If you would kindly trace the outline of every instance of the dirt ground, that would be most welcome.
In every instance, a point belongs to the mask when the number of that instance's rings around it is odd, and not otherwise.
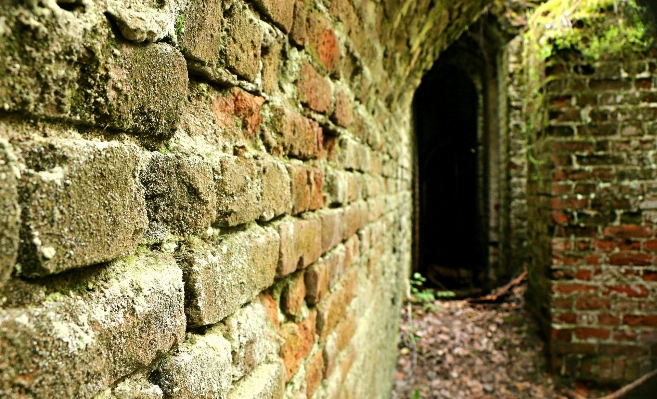
[[[427,305],[415,304],[403,308],[399,348],[399,357],[393,399],[525,399],[567,399],[561,393],[563,389],[574,387],[557,387],[550,376],[546,373],[543,352],[544,343],[537,336],[535,326],[524,306],[523,299],[525,286],[521,285],[514,288],[501,303],[480,305],[460,300],[439,300]],[[587,397],[598,397],[605,393],[586,391]]]

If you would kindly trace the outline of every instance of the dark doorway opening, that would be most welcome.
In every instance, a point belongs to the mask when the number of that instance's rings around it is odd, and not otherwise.
[[[483,225],[480,166],[481,162],[480,145],[478,138],[478,94],[475,84],[467,74],[455,66],[438,64],[425,77],[416,93],[414,101],[418,156],[420,207],[420,270],[435,284],[443,285],[446,289],[474,289],[482,286],[486,262],[485,230]]]

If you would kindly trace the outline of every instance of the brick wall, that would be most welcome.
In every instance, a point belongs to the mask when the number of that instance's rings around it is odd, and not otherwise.
[[[545,103],[546,126],[531,137],[536,163],[530,162],[528,193],[528,230],[532,259],[530,266],[530,303],[550,340],[551,369],[561,376],[615,385],[633,380],[657,367],[657,315],[655,305],[657,267],[655,261],[655,171],[654,154],[657,142],[654,129],[655,85],[655,62],[653,53],[626,53],[598,60],[573,52],[561,52],[550,59],[545,69]]]
[[[23,2],[15,0],[0,9],[0,241],[0,396],[23,398],[383,398],[389,395],[395,361],[397,323],[410,257],[412,220],[410,100],[423,72],[483,9],[486,1],[349,2],[176,0],[62,1]]]

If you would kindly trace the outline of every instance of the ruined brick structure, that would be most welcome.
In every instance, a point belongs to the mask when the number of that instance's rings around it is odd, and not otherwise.
[[[394,368],[399,308],[405,299],[406,279],[411,267],[484,290],[505,282],[525,265],[529,271],[529,303],[547,336],[552,370],[567,377],[616,385],[657,367],[657,265],[657,189],[655,183],[655,58],[652,49],[590,60],[576,51],[557,53],[545,63],[526,64],[526,49],[533,44],[508,17],[509,2],[477,0],[356,1],[254,0],[8,0],[0,12],[0,398],[388,398]],[[474,198],[453,200],[459,210],[432,207],[448,189],[430,185],[442,176],[430,156],[451,138],[462,134],[466,125],[472,140],[451,147],[472,155],[469,187]],[[439,230],[447,239],[465,237],[466,256],[427,261],[427,236]],[[448,128],[419,113],[454,104],[475,120]],[[528,107],[528,67],[541,78],[542,103]],[[536,114],[545,115],[540,126],[531,123]]]
[[[272,0],[7,0],[0,12],[0,398],[387,398],[395,362],[397,322],[411,260],[413,147],[410,104],[424,71],[482,13],[486,0],[409,1],[405,2]]]

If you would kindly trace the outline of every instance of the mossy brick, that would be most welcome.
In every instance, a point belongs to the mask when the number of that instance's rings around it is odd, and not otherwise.
[[[126,378],[113,388],[109,388],[94,396],[93,399],[164,399],[164,395],[160,387],[151,383],[144,374],[139,372]]]
[[[19,199],[17,187],[17,178],[19,175],[19,170],[16,164],[17,159],[10,144],[5,139],[0,139],[0,289],[9,277],[14,268],[17,259],[20,239],[20,212]]]
[[[176,26],[179,14],[184,12],[184,9],[187,4],[187,0],[174,0],[154,5],[152,1],[125,1],[109,0],[107,3],[106,15],[118,28],[122,37],[127,40],[138,43],[147,42],[157,42],[167,39],[174,41],[176,40],[176,30],[180,30]]]
[[[261,207],[259,220],[264,221],[268,221],[276,217],[290,212],[293,204],[292,195],[290,188],[290,181],[291,177],[282,162],[272,159],[264,159],[257,162],[260,168],[260,176],[262,183]]]
[[[366,146],[359,143],[354,140],[345,137],[341,137],[339,141],[338,162],[344,169],[351,170],[356,170],[364,172],[369,171],[370,163],[370,151]]]
[[[259,302],[255,301],[237,311],[209,331],[220,331],[230,344],[231,352],[232,371],[231,375],[232,381],[237,381],[249,374],[270,355],[276,353],[278,349],[275,333],[268,328],[267,321],[268,317],[266,309]]]
[[[305,320],[298,322],[289,322],[282,325],[279,333],[283,341],[280,350],[280,355],[285,366],[285,378],[287,382],[294,376],[299,369],[303,360],[310,354],[315,342],[315,332],[316,316],[313,310]]]
[[[323,368],[324,366],[322,352],[318,351],[309,358],[305,364],[306,376],[306,389],[308,398],[312,398],[314,394],[317,390],[322,382],[323,372]]]
[[[340,243],[343,239],[343,223],[342,219],[344,214],[343,208],[336,208],[334,209],[321,210],[317,213],[322,222],[322,248],[324,254]]]
[[[255,0],[255,5],[266,15],[285,33],[289,32],[293,23],[295,0]]]
[[[360,201],[351,204],[344,208],[343,229],[343,239],[345,240],[356,234],[358,230],[365,226],[367,222],[369,214],[369,210],[366,202]]]
[[[276,155],[288,155],[293,158],[304,160],[314,159],[321,150],[321,143],[323,140],[323,131],[317,122],[302,116],[284,107],[275,106],[271,110],[271,127],[264,141],[270,151]]]
[[[332,90],[331,83],[316,71],[311,64],[304,62],[301,66],[299,74],[299,78],[296,83],[298,97],[302,104],[314,111],[321,113],[326,113],[330,110],[332,102]]]
[[[0,397],[21,397],[27,394],[34,398],[87,398],[96,394],[136,371],[146,368],[184,339],[185,323],[182,273],[171,256],[155,252],[145,255],[133,256],[95,267],[50,278],[45,284],[33,283],[45,293],[44,299],[23,308],[5,308],[0,311],[0,351],[4,360],[0,365]]]
[[[260,216],[261,210],[260,202],[261,198],[261,189],[260,171],[256,162],[250,159],[233,156],[222,156],[213,162],[217,194],[217,216],[216,223],[222,226],[235,226],[256,220]]]
[[[172,136],[180,118],[180,109],[186,97],[188,80],[186,64],[182,54],[168,44],[135,45],[115,38],[102,5],[94,2],[86,3],[84,13],[75,13],[62,10],[53,1],[32,7],[15,4],[1,9],[4,30],[13,34],[0,36],[0,45],[5,62],[0,67],[0,102],[6,111],[21,112],[30,115],[125,131],[145,137],[161,139]]]
[[[228,10],[224,12],[225,22],[225,56],[227,68],[232,72],[249,81],[253,81],[258,73],[260,66],[261,49],[263,37],[263,32],[261,27],[258,22],[245,5],[239,2],[234,2]]]
[[[188,323],[191,327],[215,324],[231,314],[255,297],[262,290],[272,285],[278,264],[279,234],[271,228],[264,228],[254,225],[249,229],[219,236],[210,245],[200,244],[182,248],[180,258],[180,263],[185,276],[186,297],[185,304]]]
[[[291,218],[280,221],[277,225],[280,237],[280,247],[277,274],[278,277],[285,276],[299,269],[305,268],[314,262],[320,257],[322,253],[321,232],[322,228],[320,219],[316,218],[306,219],[294,219]]]
[[[270,361],[259,365],[257,369],[234,385],[228,396],[228,399],[280,399],[284,398],[285,380],[284,368],[281,361],[276,359]]]
[[[140,180],[145,189],[145,195],[149,224],[149,236],[159,236],[163,238],[169,233],[185,236],[204,233],[215,219],[217,201],[212,167],[207,161],[197,156],[186,156],[178,154],[167,154],[153,153],[147,166],[140,176]]]
[[[307,24],[308,39],[308,43],[312,49],[311,53],[315,56],[325,71],[330,73],[335,71],[339,63],[340,55],[340,49],[337,37],[333,28],[332,24],[324,15],[314,10],[309,12],[306,20]]]
[[[348,182],[348,177],[346,172],[338,170],[327,170],[326,177],[324,180],[324,190],[327,194],[327,201],[329,205],[341,205],[349,203],[348,192],[349,187]]]
[[[202,335],[188,333],[186,339],[175,352],[165,358],[154,373],[154,380],[161,388],[166,398],[177,399],[195,399],[199,398],[226,399],[232,383],[231,375],[232,371],[231,345],[218,331],[212,331]]]
[[[286,165],[290,178],[290,184],[292,196],[292,207],[291,214],[294,215],[308,211],[310,206],[311,188],[309,181],[308,171],[306,166],[297,164],[288,164]]]
[[[323,258],[324,262],[327,266],[329,278],[328,283],[330,288],[334,287],[338,282],[350,264],[346,264],[347,256],[345,247],[343,245],[339,245],[331,251],[326,254]]]
[[[218,59],[222,43],[222,38],[221,33],[223,29],[223,1],[219,0],[191,0],[188,5],[187,10],[179,18],[179,24],[182,29],[179,39],[179,45],[183,54],[187,57],[208,64],[216,63]]]
[[[138,180],[140,150],[133,145],[62,139],[25,142],[20,147],[25,168],[21,173],[19,189],[22,211],[21,246],[19,257],[22,275],[32,277],[58,273],[66,270],[104,262],[133,253],[147,226],[146,210],[143,189]]]

